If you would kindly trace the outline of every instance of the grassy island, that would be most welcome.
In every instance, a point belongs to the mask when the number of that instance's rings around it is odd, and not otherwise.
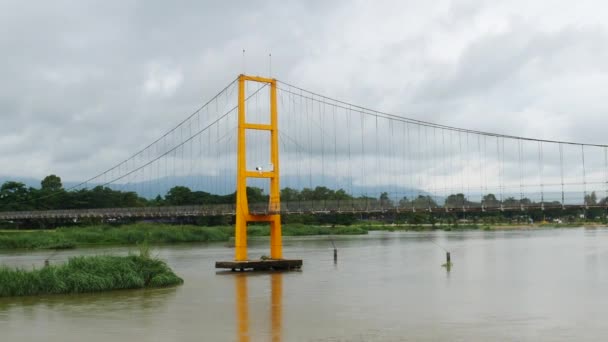
[[[50,265],[39,269],[27,270],[18,268],[0,267],[0,297],[45,295],[52,294],[70,294],[96,292],[124,289],[155,288],[182,284],[183,280],[174,273],[165,262],[148,256],[145,252],[141,255],[117,256],[98,256],[76,257],[70,258],[67,263],[60,265]]]

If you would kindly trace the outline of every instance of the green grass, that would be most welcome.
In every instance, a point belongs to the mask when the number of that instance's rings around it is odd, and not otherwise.
[[[282,225],[282,236],[302,236],[325,235],[361,235],[368,234],[366,230],[360,227],[355,226],[333,227],[298,224]],[[250,226],[248,229],[248,236],[269,236],[270,231],[268,226]]]
[[[426,231],[441,230],[445,231],[460,230],[472,230],[483,229],[485,230],[492,229],[489,225],[475,224],[461,224],[457,225],[443,224],[436,224],[435,226],[428,224],[421,225],[409,224],[400,224],[396,225],[368,225],[360,226],[360,228],[369,231],[416,231],[414,232],[422,231]]]
[[[117,226],[102,225],[96,226],[68,228],[59,228],[55,230],[27,232],[0,232],[0,249],[63,249],[89,245],[135,245],[147,240],[150,244],[163,244],[189,242],[203,242],[226,241],[230,238],[229,227],[207,227],[185,226],[175,226],[159,224],[132,224],[134,225]]]
[[[99,225],[84,227],[58,228],[54,230],[4,231],[0,230],[0,249],[66,249],[85,246],[100,245],[137,245],[145,240],[151,245],[185,243],[210,242],[222,242],[229,241],[234,235],[234,226],[226,226],[206,227],[190,225],[176,225],[145,223],[137,223],[121,226]],[[423,225],[405,224],[396,225],[366,224],[332,227],[326,226],[299,224],[283,224],[282,229],[283,236],[343,235],[363,235],[371,231],[423,231],[439,229],[448,231],[455,230],[490,230],[499,229],[500,226],[481,223],[477,224],[441,225],[432,226],[427,224]],[[255,225],[248,226],[248,237],[270,236],[270,230],[268,225]],[[578,224],[566,224],[558,225],[540,225],[544,228],[578,226]]]
[[[174,273],[164,261],[144,256],[129,255],[124,257],[114,256],[99,256],[77,257],[70,258],[66,264],[47,266],[39,269],[29,270],[17,268],[0,267],[0,297],[45,295],[50,294],[72,294],[127,289],[164,287],[182,284],[183,280]]]
[[[200,227],[187,225],[177,226],[158,224],[132,224],[134,225],[116,226],[109,226],[105,225],[80,228],[60,228],[55,231],[55,234],[60,235],[79,244],[126,244],[131,245],[139,243],[145,240],[152,244],[192,242],[204,242],[225,241],[229,239],[230,235],[226,227]]]
[[[538,224],[539,227],[548,228],[576,228],[581,227],[587,225],[584,223],[557,223],[550,222],[546,223],[542,223]]]
[[[216,242],[227,241],[234,236],[234,227],[230,226],[204,227],[187,225],[145,224],[141,223],[121,226],[100,225],[84,227],[58,228],[54,230],[0,232],[0,249],[66,249],[80,246],[103,245],[136,245],[145,241],[152,245],[165,244],[204,242]],[[283,236],[336,235],[348,235],[367,234],[367,230],[357,226],[332,227],[320,226],[313,226],[298,224],[287,224],[282,227]],[[270,232],[268,225],[249,225],[248,230],[248,236],[269,236]]]
[[[46,231],[44,232],[0,233],[0,248],[5,249],[17,249],[21,248],[34,249],[65,249],[74,248],[76,245],[73,240],[65,237],[65,236]]]

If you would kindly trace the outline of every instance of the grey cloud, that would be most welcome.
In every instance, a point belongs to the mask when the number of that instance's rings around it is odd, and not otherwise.
[[[12,1],[0,5],[0,18],[5,28],[0,35],[0,50],[5,58],[0,67],[0,148],[3,164],[13,164],[0,172],[37,177],[56,171],[69,180],[81,180],[107,168],[151,142],[188,115],[243,71],[241,49],[246,49],[245,71],[254,74],[268,74],[268,52],[273,54],[273,75],[305,88],[379,110],[452,125],[509,134],[603,143],[607,117],[603,91],[607,82],[606,25],[594,21],[581,26],[556,9],[554,21],[535,21],[548,16],[536,7],[525,13],[518,2],[501,6],[489,1],[439,2],[435,5],[417,1],[358,2],[288,1],[280,4],[245,1],[219,3],[192,1],[170,3],[158,1],[88,2],[58,1],[36,5]],[[413,172],[444,176],[446,170],[417,162],[422,157],[411,155]],[[348,151],[347,141],[339,138],[334,152],[343,158]],[[284,156],[291,160],[302,158],[289,143]],[[517,180],[517,166],[507,165],[507,176]],[[321,152],[319,135],[314,135],[313,153]],[[360,150],[353,148],[350,156],[361,165]],[[379,138],[380,147],[391,143],[386,133]],[[229,168],[232,162],[225,157],[218,169]],[[397,180],[398,167],[384,171]],[[319,169],[320,161],[316,154],[309,162]],[[419,153],[438,158],[428,147]],[[524,156],[533,165],[534,149]],[[380,157],[385,158],[392,153],[379,148]],[[458,148],[452,144],[445,152],[455,154]],[[352,126],[354,136],[360,134],[361,127]],[[366,123],[365,136],[375,133]],[[338,170],[343,160],[330,165]],[[354,181],[363,183],[363,174]],[[555,176],[556,169],[546,169]]]

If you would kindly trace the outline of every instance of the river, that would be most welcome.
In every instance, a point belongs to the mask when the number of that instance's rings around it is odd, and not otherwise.
[[[608,255],[608,228],[590,229],[573,229],[443,232],[378,232],[363,236],[335,236],[339,261],[334,263],[331,243],[327,237],[284,238],[284,257],[303,258],[304,264],[302,271],[286,273],[247,273],[215,272],[215,260],[231,260],[233,251],[222,244],[204,244],[155,247],[153,253],[165,260],[185,281],[183,286],[165,289],[122,291],[98,294],[0,299],[0,341],[86,342],[153,341],[574,341],[598,341],[608,336]],[[53,251],[0,251],[0,263],[13,266],[40,267]],[[58,263],[73,255],[136,253],[136,248],[112,247],[63,251],[51,256],[51,263]],[[257,239],[250,242],[249,257],[256,258],[268,253],[268,240]],[[441,247],[450,251],[454,265],[449,272],[444,268],[445,254]]]

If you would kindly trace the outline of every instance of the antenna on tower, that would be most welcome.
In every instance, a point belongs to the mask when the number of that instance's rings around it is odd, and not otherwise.
[[[269,77],[272,77],[272,55],[273,54],[269,53]]]
[[[246,67],[245,54],[246,50],[244,48],[242,51],[242,73],[245,74],[246,72]]]

